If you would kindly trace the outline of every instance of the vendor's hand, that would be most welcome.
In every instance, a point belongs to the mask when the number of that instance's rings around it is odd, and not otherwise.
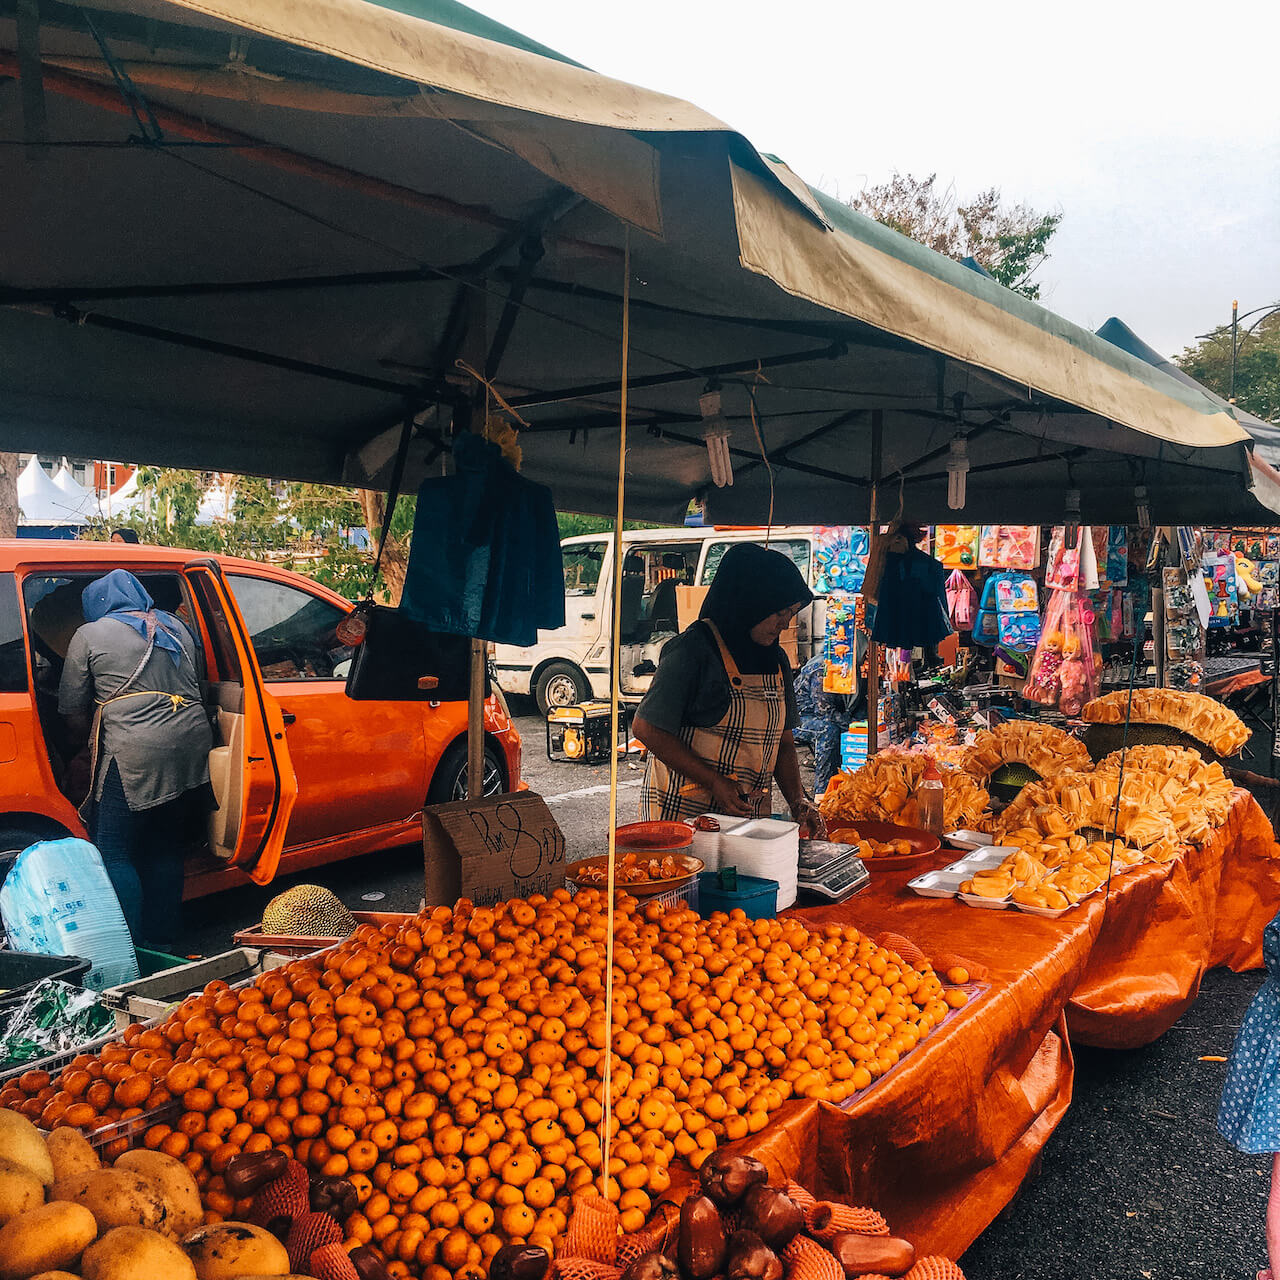
[[[716,774],[710,786],[712,809],[716,812],[731,816],[752,817],[752,810],[746,798],[741,795],[737,781],[720,774]]]
[[[801,826],[801,835],[811,839],[825,839],[827,834],[825,821],[818,807],[806,797],[790,806],[793,819]]]

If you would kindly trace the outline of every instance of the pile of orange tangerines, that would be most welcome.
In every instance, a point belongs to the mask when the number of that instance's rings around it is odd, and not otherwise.
[[[235,1154],[283,1148],[315,1171],[353,1181],[361,1204],[345,1225],[350,1244],[372,1243],[391,1261],[393,1274],[435,1280],[478,1280],[504,1242],[530,1242],[552,1249],[565,1230],[573,1192],[600,1178],[607,900],[600,891],[585,889],[478,908],[467,902],[419,913],[402,925],[362,926],[339,946],[271,970],[241,989],[213,983],[154,1027],[133,1026],[95,1056],[78,1056],[57,1078],[31,1071],[0,1092],[0,1105],[19,1109],[45,1128],[69,1124],[85,1130],[168,1106],[144,1134],[144,1144],[183,1160],[195,1175],[211,1220],[242,1216],[249,1207],[229,1195],[222,1174]],[[921,962],[913,966],[850,927],[805,928],[802,922],[666,909],[619,894],[615,922],[613,1022],[613,1134],[608,1185],[626,1232],[643,1226],[677,1159],[697,1170],[719,1143],[756,1134],[791,1097],[842,1101],[890,1069],[966,997]]]

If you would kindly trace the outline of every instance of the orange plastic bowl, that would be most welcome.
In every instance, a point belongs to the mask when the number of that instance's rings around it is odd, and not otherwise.
[[[631,852],[659,857],[668,854],[675,854],[689,849],[693,841],[693,829],[683,822],[663,821],[652,821],[629,824],[616,828],[615,847],[620,854]]]

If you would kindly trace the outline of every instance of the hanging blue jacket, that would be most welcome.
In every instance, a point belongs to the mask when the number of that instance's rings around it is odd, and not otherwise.
[[[536,643],[538,630],[562,627],[565,620],[563,574],[558,525],[550,489],[522,478],[503,457],[498,446],[466,432],[454,441],[455,474],[424,481],[418,492],[414,528],[401,609],[434,630],[525,647]]]

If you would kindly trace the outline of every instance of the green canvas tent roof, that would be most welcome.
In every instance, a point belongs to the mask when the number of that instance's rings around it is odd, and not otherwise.
[[[830,200],[697,106],[597,75],[447,0],[402,0],[395,8],[341,0],[103,0],[78,7],[44,0],[38,29],[20,33],[11,9],[0,25],[0,229],[7,251],[0,298],[0,444],[327,481],[380,484],[406,414],[418,421],[410,478],[436,466],[454,402],[476,384],[455,363],[463,355],[520,411],[526,474],[552,483],[562,509],[607,510],[613,501],[624,245],[630,240],[632,416],[628,511],[667,520],[704,494],[717,518],[759,522],[773,499],[777,519],[856,520],[866,513],[871,411],[884,414],[884,468],[910,515],[944,516],[946,479],[940,462],[954,433],[966,435],[972,467],[965,518],[1049,521],[1069,488],[1081,489],[1085,520],[1132,520],[1136,485],[1147,485],[1156,519],[1260,518],[1244,431],[1220,406],[1111,344]],[[732,488],[711,492],[698,396],[719,381],[737,474]]]

